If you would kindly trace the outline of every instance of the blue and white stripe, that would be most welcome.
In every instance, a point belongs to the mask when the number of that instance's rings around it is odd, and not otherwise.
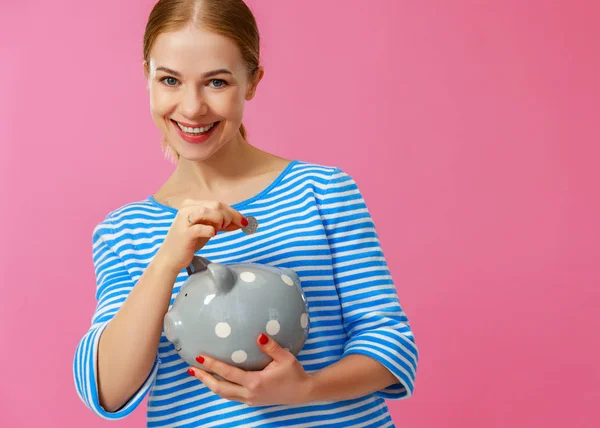
[[[271,185],[253,198],[232,206],[243,214],[255,216],[259,222],[259,231],[252,236],[239,232],[220,233],[197,254],[219,263],[254,262],[293,269],[300,278],[309,305],[310,335],[297,358],[308,372],[320,370],[350,354],[360,354],[374,358],[390,370],[401,383],[358,399],[338,402],[321,402],[298,406],[252,407],[220,398],[186,372],[188,366],[178,355],[163,334],[153,368],[146,382],[123,408],[113,413],[107,412],[100,406],[98,398],[96,364],[98,341],[103,330],[118,310],[164,240],[177,211],[159,203],[151,197],[122,207],[110,213],[95,229],[93,235],[93,258],[97,282],[96,294],[97,306],[89,329],[76,348],[73,369],[75,385],[80,398],[93,412],[107,419],[120,419],[131,413],[148,396],[147,423],[149,427],[230,427],[291,426],[394,427],[384,399],[402,399],[410,397],[414,389],[418,352],[407,316],[402,309],[371,217],[355,180],[339,169],[294,160]],[[171,305],[187,276],[184,269],[175,281]]]

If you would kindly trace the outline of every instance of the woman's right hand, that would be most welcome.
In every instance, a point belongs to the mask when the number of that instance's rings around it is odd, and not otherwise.
[[[231,231],[239,229],[247,225],[247,220],[237,211],[226,204],[216,201],[199,201],[187,199],[183,203],[172,224],[163,243],[156,254],[155,259],[160,261],[160,264],[176,273],[189,266],[195,253],[199,250],[219,231]]]

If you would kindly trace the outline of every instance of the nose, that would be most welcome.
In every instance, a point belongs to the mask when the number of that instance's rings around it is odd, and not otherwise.
[[[180,102],[180,109],[182,114],[186,117],[191,119],[200,116],[204,116],[208,111],[208,106],[201,89],[196,88],[189,88],[183,92],[182,98]]]
[[[177,315],[172,311],[168,311],[164,318],[164,325],[165,335],[169,341],[173,343],[176,347],[179,345],[180,337],[181,321]]]

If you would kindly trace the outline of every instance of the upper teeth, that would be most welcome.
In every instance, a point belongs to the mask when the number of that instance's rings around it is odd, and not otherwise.
[[[185,132],[192,133],[202,133],[206,132],[212,128],[216,123],[216,122],[204,127],[199,127],[193,128],[184,126],[177,122],[178,127],[181,129]]]

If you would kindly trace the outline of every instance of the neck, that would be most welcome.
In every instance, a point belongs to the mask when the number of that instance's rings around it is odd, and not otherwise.
[[[234,139],[226,144],[208,159],[204,161],[191,161],[180,158],[171,180],[184,186],[190,190],[202,190],[215,193],[240,177],[244,177],[258,166],[264,158],[265,153],[249,144],[238,134]]]

